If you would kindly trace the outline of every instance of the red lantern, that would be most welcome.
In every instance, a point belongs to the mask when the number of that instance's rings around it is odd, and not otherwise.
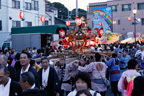
[[[102,27],[101,30],[100,28],[98,33],[99,37],[101,37],[104,33],[104,31]]]
[[[75,19],[76,25],[80,26],[82,23],[81,18],[78,17]]]
[[[86,35],[86,37],[89,37],[89,34],[91,30],[87,30]]]
[[[113,21],[114,26],[116,23],[116,21]]]
[[[102,22],[98,25],[102,26],[104,24]]]
[[[66,21],[66,26],[70,26],[70,21]]]
[[[63,39],[65,36],[65,32],[62,28],[59,32],[60,35]]]
[[[131,21],[131,17],[128,17],[128,20]]]
[[[90,41],[90,45],[93,46],[95,46],[95,42],[94,41]]]
[[[45,17],[41,16],[43,17],[40,18],[41,22],[45,22]]]
[[[19,14],[19,18],[21,19],[25,16],[24,15],[21,11]]]

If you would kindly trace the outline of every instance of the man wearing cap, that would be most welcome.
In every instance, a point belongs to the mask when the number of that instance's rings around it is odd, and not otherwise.
[[[59,96],[61,94],[60,83],[59,79],[54,68],[50,67],[49,60],[47,57],[43,57],[41,60],[42,67],[39,71],[38,73],[40,77],[40,83],[41,89],[44,89],[48,94],[48,96]]]

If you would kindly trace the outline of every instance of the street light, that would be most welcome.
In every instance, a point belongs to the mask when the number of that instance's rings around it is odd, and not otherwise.
[[[137,10],[135,9],[133,9],[134,19],[134,24],[133,22],[134,26],[134,30],[135,42],[136,44],[136,16]]]

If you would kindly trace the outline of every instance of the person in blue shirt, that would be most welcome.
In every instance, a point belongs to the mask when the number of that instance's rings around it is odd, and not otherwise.
[[[123,51],[122,56],[119,57],[120,62],[119,66],[120,65],[121,72],[124,73],[122,72],[126,71],[128,65],[128,61],[132,58],[128,55],[127,51]]]
[[[113,53],[112,56],[112,58],[110,60],[106,61],[106,65],[108,66],[110,74],[111,86],[111,88],[114,94],[114,96],[118,96],[117,95],[121,96],[121,94],[118,90],[118,85],[117,87],[118,83],[118,82],[121,76],[121,73],[119,65],[119,58],[117,57],[117,53]]]

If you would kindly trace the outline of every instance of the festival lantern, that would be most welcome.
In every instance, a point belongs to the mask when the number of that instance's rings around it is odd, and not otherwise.
[[[102,22],[98,25],[103,26],[103,23]]]
[[[87,30],[86,35],[87,39],[89,36],[89,34],[91,30]]]
[[[99,37],[101,37],[104,33],[104,31],[102,27],[101,30],[100,28],[98,33]]]
[[[63,39],[65,36],[65,32],[62,28],[59,32],[60,35]]]
[[[95,42],[94,41],[90,41],[90,45],[93,46],[95,46]]]
[[[116,21],[113,21],[114,26],[116,23]]]
[[[43,17],[40,18],[41,22],[45,22],[45,17],[41,16]]]
[[[131,17],[128,17],[128,20],[131,21]]]
[[[82,18],[78,17],[75,19],[76,25],[80,26],[82,23],[81,19]]]
[[[66,21],[66,26],[70,26],[70,21]]]
[[[19,14],[19,18],[21,19],[25,16],[24,15],[21,11]]]

